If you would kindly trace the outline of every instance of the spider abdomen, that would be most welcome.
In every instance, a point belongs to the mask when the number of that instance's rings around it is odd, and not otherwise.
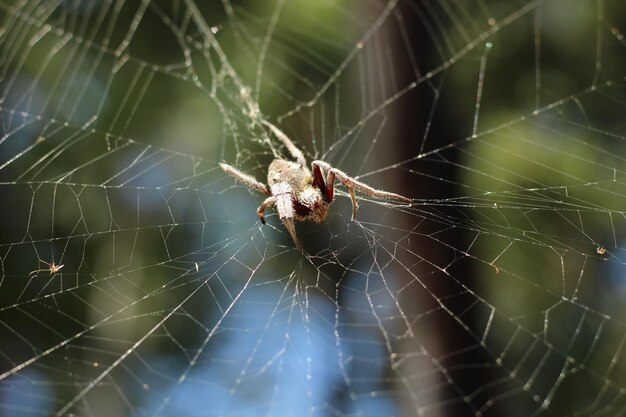
[[[268,171],[268,183],[271,188],[276,184],[286,182],[296,191],[296,189],[300,188],[311,182],[310,172],[307,167],[300,164],[280,159],[275,159],[270,165]]]

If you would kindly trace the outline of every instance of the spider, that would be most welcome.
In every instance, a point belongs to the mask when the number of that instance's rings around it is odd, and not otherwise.
[[[355,194],[355,190],[374,197],[402,200],[409,203],[413,200],[401,195],[376,189],[349,176],[344,172],[321,160],[312,161],[311,166],[313,174],[309,171],[304,155],[282,131],[268,121],[262,121],[284,145],[296,162],[278,158],[273,160],[269,166],[268,173],[268,187],[254,178],[225,163],[219,163],[220,167],[228,174],[249,187],[269,196],[263,202],[257,209],[257,213],[262,224],[265,224],[264,213],[265,209],[274,205],[278,215],[292,238],[298,251],[302,252],[302,247],[296,233],[294,221],[312,220],[316,222],[322,222],[327,216],[329,207],[334,198],[334,181],[336,176],[349,191],[352,203],[352,223],[356,220],[357,203]],[[324,170],[327,175],[325,181],[323,175]]]
[[[28,274],[31,275],[37,274],[40,272],[49,272],[51,276],[52,275],[57,273],[65,266],[63,265],[57,265],[55,262],[49,263],[45,261],[41,260],[44,264],[48,265],[48,268],[38,269],[32,271]]]

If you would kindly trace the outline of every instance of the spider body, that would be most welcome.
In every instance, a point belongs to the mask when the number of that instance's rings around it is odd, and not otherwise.
[[[355,189],[373,197],[402,200],[411,203],[410,199],[397,194],[375,189],[349,176],[344,172],[333,167],[324,161],[316,160],[311,163],[312,173],[307,167],[306,160],[303,154],[283,132],[271,123],[262,121],[285,146],[296,161],[289,161],[278,158],[273,160],[268,169],[268,187],[250,176],[225,163],[220,163],[220,167],[227,173],[246,185],[269,196],[263,202],[257,210],[260,221],[265,224],[264,211],[267,207],[274,206],[280,219],[288,230],[297,248],[301,252],[302,248],[296,233],[294,221],[310,220],[321,222],[327,217],[329,207],[334,197],[334,181],[336,176],[349,191],[352,203],[352,221],[356,221],[356,211],[358,206],[355,195]],[[323,171],[327,176],[324,180]]]
[[[305,165],[281,159],[275,159],[270,165],[268,171],[268,179],[271,195],[275,197],[275,206],[281,220],[292,218],[299,221],[309,220],[320,222],[326,219],[328,212],[329,204],[319,188],[313,186],[311,173]]]
[[[58,265],[54,262],[50,263],[48,263],[42,260],[39,260],[42,262],[47,265],[48,265],[48,268],[41,269],[37,269],[30,272],[29,275],[32,275],[37,274],[40,272],[49,272],[51,276],[59,272],[64,266],[63,264]]]

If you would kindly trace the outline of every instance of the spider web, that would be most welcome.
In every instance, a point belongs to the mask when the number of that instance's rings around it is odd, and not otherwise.
[[[570,1],[404,0],[354,2],[287,0],[260,2],[22,0],[0,2],[0,193],[0,413],[4,416],[69,415],[92,416],[294,416],[625,416],[626,412],[625,91],[625,9],[619,0]],[[357,222],[351,223],[350,200],[341,186],[326,223],[296,225],[305,252],[300,255],[272,209],[267,212],[268,225],[261,226],[254,213],[263,196],[235,182],[217,166],[222,160],[264,181],[270,161],[288,153],[261,121],[270,121],[295,141],[309,160],[322,159],[373,186],[413,198],[411,206],[360,196]]]

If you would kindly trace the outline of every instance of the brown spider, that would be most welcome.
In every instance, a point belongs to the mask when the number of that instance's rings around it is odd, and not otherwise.
[[[294,220],[312,220],[316,222],[321,222],[327,217],[329,205],[333,202],[334,194],[334,180],[336,176],[348,189],[352,203],[352,221],[356,221],[356,211],[358,206],[355,194],[355,190],[374,197],[403,200],[410,203],[411,199],[397,194],[375,189],[349,176],[344,172],[321,160],[316,160],[311,163],[313,176],[309,170],[304,155],[284,133],[270,122],[262,121],[285,146],[296,162],[289,161],[282,159],[274,159],[268,168],[268,187],[254,178],[225,163],[218,164],[224,171],[249,187],[269,195],[257,209],[260,221],[265,225],[264,211],[267,207],[275,206],[279,217],[289,232],[298,250],[302,251],[301,244],[296,234]],[[325,181],[323,177],[324,170],[328,174]]]

